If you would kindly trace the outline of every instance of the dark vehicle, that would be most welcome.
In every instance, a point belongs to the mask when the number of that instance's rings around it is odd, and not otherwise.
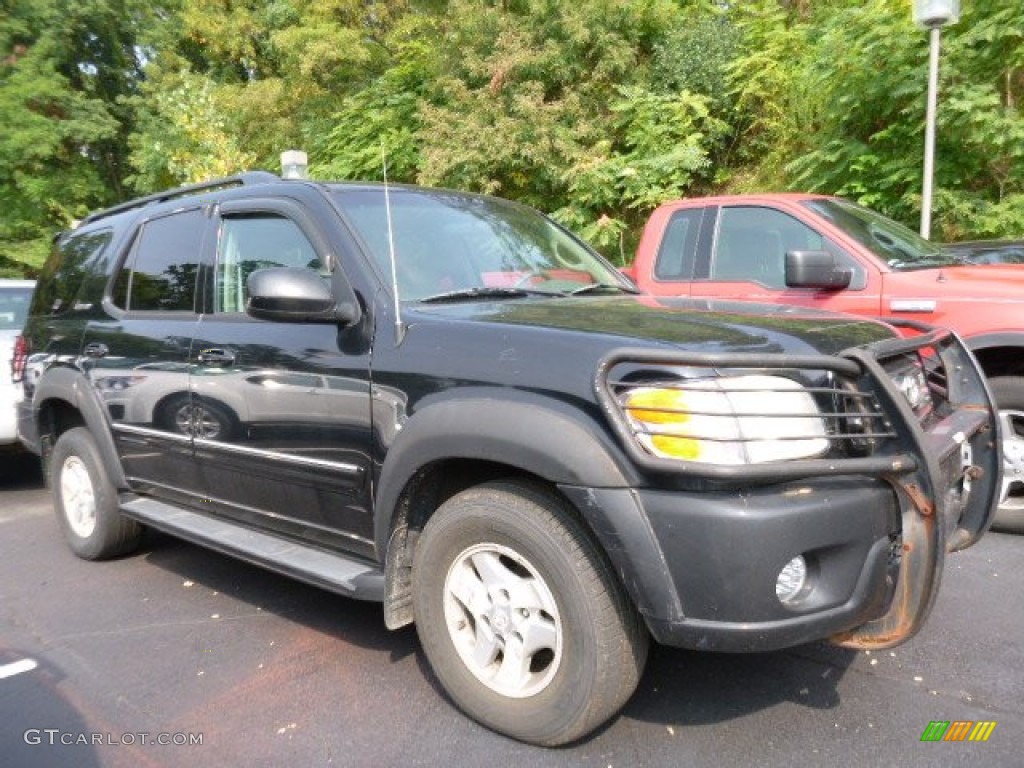
[[[988,527],[1000,490],[999,423],[979,368],[954,333],[919,326],[907,340],[880,322],[801,309],[645,297],[569,233],[536,212],[510,202],[444,190],[288,181],[260,172],[151,196],[90,216],[74,232],[62,234],[40,280],[22,343],[20,433],[44,459],[61,527],[73,552],[87,560],[129,552],[147,525],[354,598],[381,602],[388,628],[415,622],[428,660],[453,702],[482,724],[526,742],[555,746],[584,737],[624,706],[643,672],[649,640],[696,649],[761,652],[827,637],[851,647],[880,648],[903,642],[919,630],[934,602],[946,553],[970,546]]]
[[[971,264],[1024,264],[1024,240],[978,240],[976,241],[963,241],[946,244],[942,247],[945,252],[962,261]]]

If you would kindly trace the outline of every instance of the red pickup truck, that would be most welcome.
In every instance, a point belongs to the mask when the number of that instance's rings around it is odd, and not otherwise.
[[[880,214],[840,198],[802,194],[765,194],[677,200],[659,206],[648,220],[633,265],[625,270],[645,292],[659,296],[681,296],[705,299],[736,299],[819,308],[869,316],[900,318],[953,328],[967,343],[983,367],[1000,407],[1005,459],[1001,501],[996,526],[1024,533],[1024,265],[969,265],[961,258]]]

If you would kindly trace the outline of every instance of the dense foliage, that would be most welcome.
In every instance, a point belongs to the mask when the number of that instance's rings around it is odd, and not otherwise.
[[[798,189],[843,194],[914,225],[919,215],[928,37],[911,24],[908,0],[399,0],[77,0],[4,0],[0,26],[0,207],[0,274],[28,273],[44,259],[52,234],[89,210],[138,194],[255,167],[276,169],[279,150],[296,146],[308,150],[316,178],[380,178],[385,155],[391,179],[484,191],[522,200],[553,214],[617,260],[627,260],[645,215],[662,199],[722,191]],[[1024,236],[1024,34],[1017,0],[966,2],[962,21],[943,32],[934,225],[937,238]]]

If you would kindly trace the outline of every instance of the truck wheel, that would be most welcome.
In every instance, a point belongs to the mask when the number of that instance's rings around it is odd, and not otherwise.
[[[998,406],[1003,435],[1004,471],[1001,499],[993,524],[993,529],[1024,534],[1024,377],[996,377],[989,381]]]
[[[94,439],[85,427],[77,427],[64,432],[57,441],[51,456],[51,483],[56,511],[61,528],[70,547],[77,556],[89,560],[106,558],[125,553],[135,548],[141,536],[142,526],[135,521],[125,517],[118,511],[116,491],[108,477]]]
[[[460,709],[483,725],[521,741],[546,746],[561,745],[582,738],[618,712],[635,690],[645,664],[649,640],[645,626],[601,553],[558,497],[534,485],[516,481],[487,483],[464,491],[445,502],[429,520],[417,544],[413,566],[415,619],[423,648],[436,676]]]

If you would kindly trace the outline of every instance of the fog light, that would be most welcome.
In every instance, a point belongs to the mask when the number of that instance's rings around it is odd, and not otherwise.
[[[797,597],[806,583],[807,571],[806,560],[801,556],[797,556],[786,564],[779,573],[776,584],[776,595],[781,602],[788,603]]]

